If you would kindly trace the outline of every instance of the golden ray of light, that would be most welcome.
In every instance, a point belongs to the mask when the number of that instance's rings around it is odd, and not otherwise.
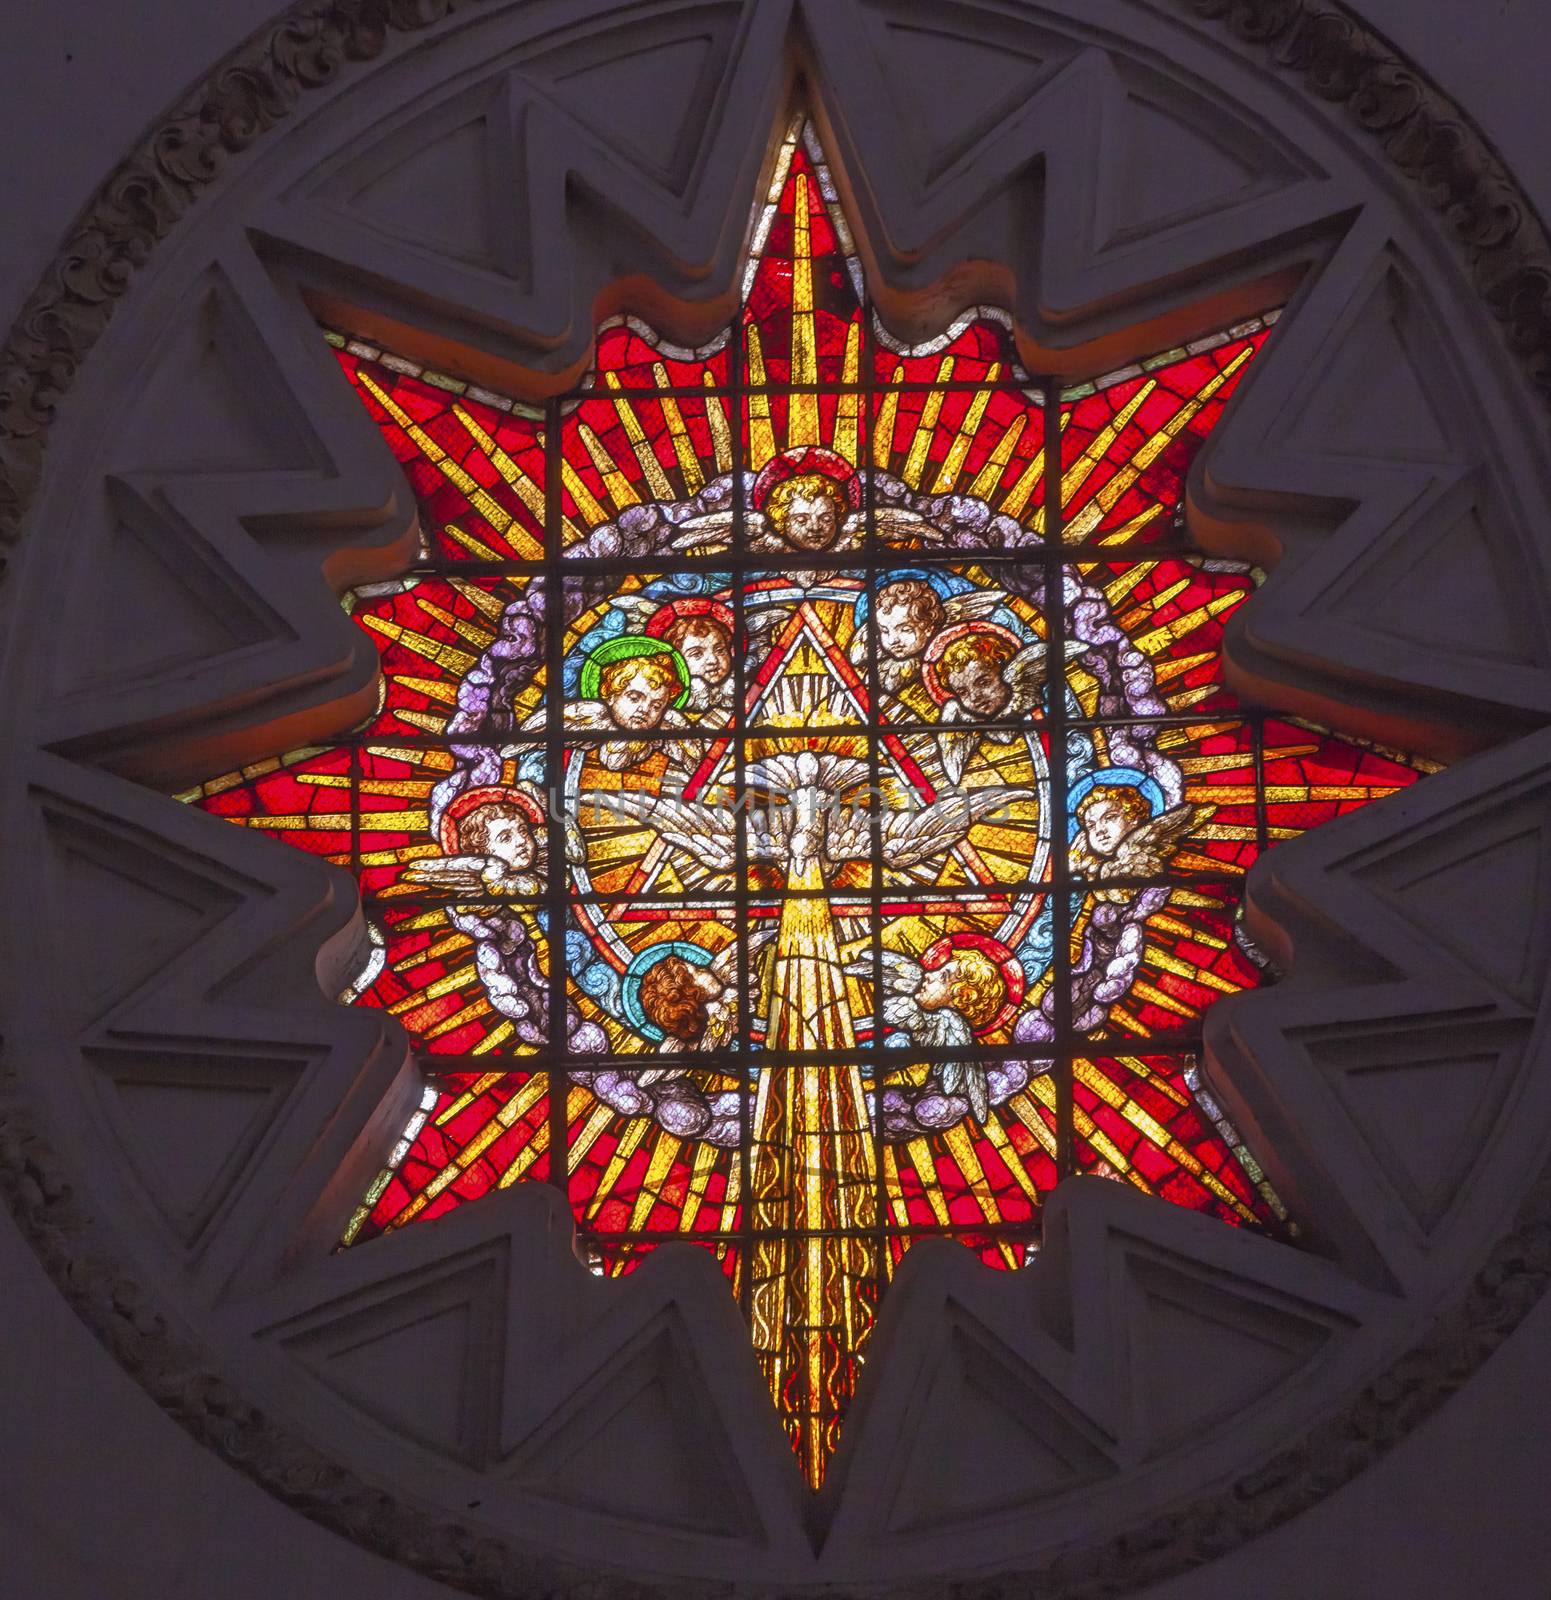
[[[1192,1103],[1188,1094],[1174,1088],[1162,1075],[1155,1073],[1140,1057],[1115,1057],[1119,1064],[1150,1084],[1155,1090],[1181,1107],[1188,1107]]]
[[[861,394],[853,392],[842,394],[838,399],[832,446],[835,452],[853,466],[860,466],[860,426]],[[848,327],[843,363],[842,382],[854,385],[859,379],[861,330],[860,322],[852,322]]]
[[[402,761],[407,764],[444,772],[451,770],[454,758],[448,751],[426,749],[414,746],[397,746],[386,743],[365,745],[366,753],[371,756]]]
[[[947,494],[955,488],[972,443],[979,432],[992,392],[988,387],[975,393],[957,433],[944,458],[932,490],[932,494]],[[994,382],[1001,372],[1000,363],[993,363],[985,376],[988,383]]]
[[[679,1219],[678,1228],[681,1233],[691,1232],[706,1199],[706,1192],[716,1161],[721,1153],[715,1145],[702,1141],[697,1146],[689,1186],[684,1207]]]
[[[1235,375],[1254,354],[1254,346],[1244,350],[1202,387],[1197,396],[1184,404],[1176,415],[1140,447],[1129,463],[1099,489],[1098,493],[1067,525],[1067,538],[1076,543],[1089,537],[1112,508],[1189,424],[1214,395]]]
[[[631,1158],[653,1124],[650,1118],[634,1118],[626,1125],[588,1209],[588,1221],[593,1218],[608,1199]]]
[[[927,394],[905,462],[900,475],[911,488],[918,488],[944,401],[944,393],[940,387],[934,387]],[[950,382],[956,363],[956,357],[946,354],[940,362],[935,382],[938,386]]]
[[[550,1129],[547,1122],[538,1128],[501,1175],[497,1183],[497,1189],[506,1189],[522,1179],[549,1146]]]
[[[534,553],[542,553],[540,544],[464,469],[450,458],[445,450],[427,433],[378,385],[361,369],[356,373],[363,385],[446,478],[466,496],[490,525],[502,536],[514,532],[517,539],[526,543]]]
[[[894,1145],[885,1145],[883,1155],[885,1186],[889,1205],[893,1212],[895,1221],[901,1228],[909,1224],[908,1203],[905,1198]]]
[[[503,1020],[471,1048],[470,1055],[480,1055],[493,1052],[509,1037],[515,1032],[515,1026],[510,1020]]]
[[[1149,524],[1162,514],[1166,508],[1162,503],[1155,503],[1147,507],[1122,525],[1099,538],[1098,543],[1105,545],[1122,544],[1133,538]]]
[[[731,472],[733,464],[732,439],[726,402],[724,398],[711,394],[706,397],[707,419],[713,441],[716,465],[719,473]],[[704,374],[704,386],[709,389],[715,385],[712,373],[708,372]]]
[[[1017,519],[1021,519],[1035,491],[1042,483],[1047,450],[1042,446],[1025,467],[1013,485],[1004,496],[997,509],[1002,513]],[[1042,506],[1037,509],[1034,527],[1042,533],[1046,524],[1046,509]],[[1059,418],[1062,431],[1070,424],[1070,412]]]
[[[908,1141],[906,1151],[916,1172],[930,1206],[939,1225],[946,1226],[950,1224],[951,1218],[937,1175],[935,1162],[929,1145],[926,1140],[918,1138]]]
[[[777,455],[769,394],[752,392],[747,400],[749,419],[749,467],[757,472]],[[758,327],[751,324],[748,329],[747,358],[751,386],[763,386],[767,381],[764,355]]]
[[[574,1175],[597,1140],[618,1114],[605,1102],[598,1102],[584,1125],[570,1141],[567,1167],[568,1175]]]
[[[811,229],[809,180],[805,174],[800,174],[794,193],[792,269],[791,382],[795,385],[812,385],[818,382]],[[814,445],[818,442],[816,430],[813,437],[789,435],[789,446]]]
[[[989,501],[999,484],[1026,425],[1028,413],[1020,413],[1011,421],[970,486],[969,493],[971,497]]]
[[[1006,1102],[1008,1108],[1051,1158],[1055,1158],[1057,1153],[1056,1136],[1039,1114],[1038,1109],[1026,1093],[1020,1093]],[[1040,1077],[1031,1082],[1030,1090],[1037,1093],[1037,1085],[1048,1083],[1048,1078]],[[1054,1096],[1052,1091],[1050,1098],[1052,1106]],[[1044,1100],[1044,1095],[1039,1095],[1040,1100]]]
[[[1149,563],[1138,563],[1128,569],[1103,587],[1103,591],[1112,613],[1120,601],[1138,585],[1151,575],[1154,569]]]
[[[421,1007],[459,989],[465,984],[477,978],[477,966],[471,962],[436,980],[425,988],[401,999],[388,1008],[390,1015],[400,1015]]]
[[[487,647],[497,635],[498,630],[484,627],[469,619],[462,618],[422,596],[418,597],[420,606],[425,613],[453,630],[469,642],[478,645],[481,650]]]
[[[453,523],[446,523],[443,530],[445,535],[464,548],[468,553],[481,560],[506,560],[506,553],[499,550]]]
[[[982,1125],[987,1138],[1002,1158],[1007,1169],[1036,1209],[1042,1203],[1038,1188],[1000,1122],[993,1116]]]
[[[1182,615],[1159,627],[1135,636],[1132,642],[1136,648],[1150,655],[1158,652],[1202,626],[1205,622],[1242,603],[1243,595],[1237,591],[1221,596]]]
[[[1062,489],[1062,505],[1066,507],[1081,489],[1143,404],[1157,388],[1157,379],[1149,379],[1138,392],[1093,439],[1078,460],[1063,472]]]
[[[660,1202],[662,1186],[682,1146],[680,1139],[659,1129],[658,1134],[641,1187],[633,1208],[628,1231],[634,1234],[643,1228],[653,1208]]]
[[[704,475],[677,400],[666,394],[659,400],[686,492],[690,496],[697,494],[704,485]],[[654,381],[662,388],[669,388],[669,376],[663,363],[659,361],[653,367]]]
[[[406,708],[394,708],[393,715],[397,718],[432,734],[439,735],[445,732],[450,718]]]
[[[641,503],[639,495],[591,427],[582,422],[579,426],[580,437],[616,509],[622,510]]]
[[[875,421],[873,432],[873,463],[880,469],[888,469],[892,458],[899,395],[897,390],[891,388],[884,396]],[[904,375],[903,364],[896,364],[891,380],[892,385],[900,383]]]
[[[542,528],[546,515],[545,492],[462,406],[454,406],[454,413],[504,480],[521,499],[526,508]],[[542,540],[517,524],[518,537],[528,545],[533,556],[542,555]]]
[[[969,1136],[961,1122],[944,1131],[944,1142],[968,1183],[972,1195],[986,1221],[994,1226],[1000,1219],[1000,1206],[990,1191],[989,1182]],[[1016,1257],[1010,1245],[1005,1240],[998,1240],[998,1249],[1010,1269],[1017,1265]]]
[[[461,677],[467,673],[477,661],[477,656],[448,642],[438,641],[423,633],[369,613],[365,613],[360,617],[363,624],[377,633],[411,650],[425,659]]]
[[[1156,664],[1154,669],[1155,681],[1161,685],[1196,668],[1216,660],[1216,652],[1208,651],[1173,659]],[[1214,692],[1217,686],[1213,685]]]
[[[1237,993],[1241,986],[1193,963],[1182,959],[1154,944],[1148,944],[1144,951],[1145,958],[1161,970],[1202,986],[1212,988],[1224,994]]]
[[[615,392],[614,401],[615,408],[646,482],[654,497],[665,502],[675,498],[671,484],[655,453],[633,405],[628,397],[620,393],[621,381],[617,373],[609,372],[606,376],[606,385]]]
[[[395,676],[395,681],[414,692],[422,694],[429,698],[450,706],[457,706],[457,688],[453,682],[426,678],[408,674],[400,674]]]
[[[483,1074],[473,1085],[455,1100],[453,1104],[435,1118],[434,1126],[439,1128],[445,1126],[506,1075],[501,1072]]]
[[[490,592],[467,580],[448,578],[448,584],[484,615],[498,623],[506,609],[506,603]]]
[[[295,814],[283,814],[268,816],[253,816],[229,819],[241,825],[259,829],[275,831],[347,831],[350,826],[349,813],[313,813],[306,816]]]
[[[609,514],[602,505],[593,495],[575,467],[563,455],[561,465],[563,486],[569,492],[581,515],[589,527],[597,527],[609,521]]]
[[[1169,915],[1165,912],[1159,912],[1150,919],[1150,926],[1159,931],[1173,933],[1216,950],[1226,950],[1229,942]]]
[[[1129,612],[1115,617],[1116,626],[1128,633],[1143,622],[1156,615],[1175,598],[1189,588],[1195,580],[1193,575],[1188,575],[1141,602]]]
[[[1135,997],[1146,1000],[1186,1020],[1193,1018],[1196,1014],[1196,1008],[1179,1001],[1142,977],[1135,978],[1131,994]]]

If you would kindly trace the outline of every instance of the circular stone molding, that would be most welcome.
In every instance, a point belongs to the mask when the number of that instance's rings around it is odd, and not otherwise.
[[[1510,1334],[1551,1283],[1551,1169],[1539,1168],[1551,1107],[1526,1087],[1537,1028],[1540,968],[1489,971],[1471,952],[1439,953],[1415,885],[1448,876],[1448,839],[1470,826],[1513,868],[1517,807],[1542,805],[1551,752],[1536,732],[1550,707],[1540,650],[1547,618],[1514,619],[1518,642],[1483,665],[1463,693],[1440,687],[1406,666],[1435,647],[1403,640],[1389,676],[1345,633],[1320,634],[1311,659],[1296,659],[1278,632],[1323,559],[1333,504],[1362,502],[1373,481],[1349,478],[1298,486],[1275,474],[1257,499],[1257,463],[1298,395],[1299,325],[1319,337],[1350,336],[1342,307],[1319,301],[1324,284],[1358,306],[1364,283],[1387,295],[1398,341],[1448,364],[1451,378],[1497,368],[1499,414],[1533,394],[1551,404],[1551,250],[1524,195],[1470,121],[1385,39],[1326,0],[1185,0],[1146,9],[1133,0],[1083,8],[1148,11],[1148,26],[1204,57],[1333,107],[1328,148],[1350,147],[1355,170],[1372,171],[1379,219],[1341,234],[1334,200],[1315,197],[1302,225],[1320,248],[1272,235],[1266,213],[1172,218],[1167,247],[1200,267],[1182,289],[1131,283],[1124,265],[1125,216],[1082,262],[1045,256],[1043,290],[1088,343],[1063,344],[1061,315],[1025,318],[1033,347],[1076,370],[1123,345],[1125,321],[1186,330],[1194,303],[1220,322],[1237,294],[1273,281],[1296,287],[1282,363],[1291,374],[1258,416],[1251,401],[1190,488],[1193,525],[1204,543],[1280,561],[1247,626],[1229,639],[1229,661],[1245,681],[1292,710],[1316,709],[1361,731],[1411,737],[1442,753],[1499,746],[1422,785],[1408,809],[1381,806],[1312,836],[1263,864],[1251,885],[1251,904],[1293,977],[1279,987],[1218,1009],[1208,1027],[1215,1089],[1261,1153],[1294,1167],[1273,1173],[1298,1214],[1312,1218],[1306,1254],[1263,1270],[1191,1219],[1157,1218],[1148,1256],[1202,1280],[1208,1301],[1258,1273],[1263,1305],[1332,1336],[1363,1323],[1373,1307],[1373,1336],[1350,1356],[1332,1356],[1309,1377],[1295,1405],[1245,1430],[1245,1441],[1225,1443],[1230,1425],[1203,1426],[1190,1473],[1196,1497],[1171,1502],[1148,1461],[1180,1459],[1144,1442],[1114,1470],[1130,1473],[1121,1496],[1100,1487],[1062,1499],[1065,1535],[993,1563],[1014,1576],[958,1579],[956,1595],[1118,1596],[1206,1562],[1306,1509],[1373,1461],[1434,1411]],[[209,832],[127,779],[169,785],[305,738],[371,691],[370,671],[329,631],[333,592],[388,572],[406,559],[410,515],[374,460],[332,435],[303,449],[306,469],[326,457],[344,486],[337,495],[275,493],[255,510],[235,503],[237,470],[199,488],[175,482],[181,462],[105,463],[114,516],[129,525],[280,529],[294,544],[297,519],[311,518],[316,595],[283,619],[315,649],[298,649],[269,680],[275,692],[199,679],[200,650],[257,653],[271,628],[261,605],[223,638],[185,643],[155,694],[116,703],[103,684],[77,676],[57,695],[62,722],[19,722],[5,836],[13,855],[34,854],[45,870],[12,862],[5,883],[11,893],[53,897],[58,944],[83,873],[124,873],[125,891],[164,894],[167,877],[196,934],[208,913],[209,885],[242,925],[235,936],[208,928],[209,959],[182,987],[144,999],[145,973],[83,993],[80,1016],[26,1017],[14,990],[0,1059],[0,1179],[9,1206],[59,1289],[117,1359],[195,1437],[303,1514],[426,1575],[476,1595],[724,1593],[744,1571],[744,1548],[731,1542],[722,1572],[704,1555],[682,1560],[675,1537],[642,1536],[621,1520],[617,1561],[643,1575],[637,1582],[559,1552],[536,1520],[530,1529],[458,1512],[437,1495],[472,1472],[521,1475],[495,1443],[462,1437],[397,1445],[364,1428],[336,1439],[303,1403],[286,1412],[287,1376],[325,1337],[296,1300],[273,1287],[297,1275],[353,1270],[326,1255],[328,1222],[357,1175],[381,1155],[415,1089],[401,1041],[358,1016],[324,1007],[312,979],[329,977],[351,938],[349,892],[308,863],[253,855],[245,840],[212,866]],[[301,5],[228,57],[186,101],[161,120],[95,196],[12,329],[0,361],[0,540],[19,545],[8,609],[28,605],[46,579],[36,548],[72,525],[73,499],[55,455],[80,414],[87,430],[105,387],[137,381],[123,352],[135,350],[136,327],[168,322],[178,280],[155,275],[166,255],[186,264],[204,233],[228,241],[205,279],[214,334],[256,354],[281,345],[300,304],[357,319],[363,333],[398,327],[377,288],[355,291],[336,269],[349,250],[319,219],[362,176],[335,163],[366,149],[383,108],[361,111],[367,81],[435,119],[450,86],[479,70],[481,28],[524,8],[409,0]],[[809,62],[822,114],[850,175],[867,172],[872,201],[856,207],[871,238],[890,240],[893,253],[868,260],[899,305],[926,317],[963,309],[956,263],[976,258],[973,218],[930,175],[947,169],[975,211],[1002,189],[982,129],[958,130],[927,177],[887,172],[888,73],[861,8],[838,0],[700,5],[576,3],[569,23],[529,48],[523,66],[573,50],[605,65],[607,32],[671,28],[683,17],[730,65],[700,87],[726,130],[741,60],[789,48]],[[107,1147],[99,1082],[135,1080],[134,1050],[154,1051],[179,1035],[184,1014],[192,1050],[216,990],[241,989],[246,959],[278,960],[310,1010],[278,1044],[254,1031],[222,1044],[222,1061],[325,1131],[315,1157],[343,1175],[291,1207],[303,1159],[245,1197],[203,1202],[161,1224],[156,1249],[84,1156]],[[725,214],[691,151],[662,156],[642,230],[661,238],[667,256],[710,264],[670,282],[672,270],[646,248],[581,273],[581,323],[563,260],[510,260],[511,243],[492,242],[468,279],[487,288],[497,267],[525,296],[527,350],[496,296],[476,307],[499,376],[525,371],[536,386],[584,358],[594,305],[621,298],[609,286],[628,277],[643,315],[663,309],[638,282],[655,276],[690,338],[701,284],[726,283],[740,241],[697,214]],[[1299,1114],[1334,1115],[1333,1085],[1364,1031],[1458,1025],[1488,1068],[1477,1145],[1495,1152],[1491,1177],[1468,1162],[1453,1190],[1396,1210],[1395,1151],[1362,1143],[1308,1150]],[[1109,1292],[1091,1276],[1094,1256],[1152,1224],[1130,1199],[1071,1184],[1051,1204],[1055,1242],[1033,1271],[992,1290],[947,1253],[921,1249],[891,1330],[886,1309],[877,1362],[927,1361],[947,1321],[998,1371],[1014,1359],[989,1330],[1045,1318],[1047,1346],[1061,1345],[1079,1368],[1106,1334],[1092,1308]],[[782,1570],[749,1585],[835,1592],[863,1586],[864,1538],[893,1515],[907,1543],[908,1514],[870,1478],[865,1438],[821,1511],[830,1533],[807,1573]],[[469,1262],[492,1252],[601,1324],[622,1315],[589,1283],[556,1289],[570,1220],[545,1192],[517,1194],[479,1237],[458,1235]],[[734,1315],[730,1305],[698,1312],[704,1281],[696,1263],[664,1265],[637,1334],[667,1305],[686,1320],[667,1342],[699,1348]],[[261,162],[287,132],[329,140],[306,229],[287,213]],[[1085,33],[1061,4],[1020,8],[1041,37],[1083,39],[1085,73],[1105,49],[1124,63],[1117,106],[1174,80],[1152,60],[1144,71],[1114,43],[1119,34]],[[1047,204],[1079,206],[1061,164],[1071,144],[1039,123],[1038,101],[1059,91],[1032,66],[1029,85],[997,110],[1027,146],[1048,152]],[[1375,928],[1370,964],[1400,977],[1362,1028],[1324,1004],[1348,997],[1338,929]],[[764,133],[791,90],[781,72],[742,83],[755,110],[734,127],[749,147],[720,164],[728,192],[751,194]],[[1438,343],[1428,325],[1434,295],[1473,296],[1498,325],[1468,356]],[[755,1499],[744,1518],[772,1540],[802,1527],[808,1508],[760,1496],[780,1475],[756,1446],[740,1467]],[[958,4],[938,27],[959,43],[1002,48],[1024,20],[1004,8]],[[1543,418],[1499,454],[1506,495],[1526,522],[1541,459]],[[221,1240],[224,1207],[274,1210],[279,1219],[258,1246]],[[48,695],[39,636],[16,629],[8,675]],[[252,195],[265,269],[246,276],[230,245]],[[205,600],[230,593],[234,543],[190,581]],[[1355,571],[1403,514],[1394,505],[1339,560]],[[425,321],[439,350],[457,350],[469,328],[440,304]],[[857,1410],[859,1435],[885,1429],[903,1379]],[[1308,181],[1318,162],[1292,154],[1284,132],[1265,132],[1287,181]],[[400,238],[374,261],[432,300]],[[939,1576],[987,1562],[954,1555],[952,1531],[937,1534],[930,1569]],[[493,98],[482,126],[521,129],[531,109]],[[150,878],[103,851],[146,844],[156,872]],[[1459,516],[1490,520],[1456,483],[1439,496]],[[433,1250],[409,1262],[423,1284],[442,1284],[441,1258]],[[905,1593],[925,1570],[918,1554],[884,1581]],[[535,236],[545,173],[523,172]],[[1264,1088],[1255,1063],[1276,1058],[1286,1100]],[[256,342],[250,309],[285,280]],[[59,578],[81,588],[60,537],[52,539]],[[361,1269],[338,1293],[341,1305],[370,1291]],[[327,1068],[308,1084],[305,1065],[324,1039]],[[1241,261],[1258,248],[1267,275],[1249,283]],[[1127,310],[1113,325],[1095,310],[1106,293]],[[1314,597],[1339,620],[1343,603],[1334,585]],[[1413,228],[1418,241],[1386,256],[1387,240]],[[1008,262],[1009,282],[1020,285],[1034,269]],[[594,196],[613,197],[607,177],[587,180]],[[1128,1424],[1112,1417],[1099,1434],[1118,1439]],[[248,1255],[260,1259],[252,1280],[237,1288]],[[95,347],[123,335],[111,362]],[[181,703],[165,683],[192,679]],[[1313,1195],[1334,1174],[1335,1201]],[[1451,460],[1464,448],[1457,439],[1439,445]]]

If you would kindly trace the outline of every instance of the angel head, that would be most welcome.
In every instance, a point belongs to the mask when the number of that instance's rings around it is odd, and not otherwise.
[[[721,996],[724,985],[710,968],[695,964],[676,954],[669,954],[653,964],[640,978],[639,999],[642,1014],[669,1039],[692,1045],[700,1041],[709,1023],[710,1004]]]
[[[992,720],[1006,712],[1013,699],[1012,688],[1006,677],[1007,665],[1018,652],[1017,642],[996,633],[965,631],[946,645],[936,666],[938,680],[955,700],[977,720]]]
[[[885,584],[878,590],[875,607],[879,646],[885,655],[896,660],[912,660],[922,655],[945,621],[944,603],[930,583],[919,577],[905,577]]]
[[[680,653],[693,680],[714,686],[724,683],[733,675],[732,630],[714,615],[679,616],[661,636]]]
[[[814,552],[826,550],[835,543],[850,509],[845,489],[834,477],[822,472],[804,471],[784,478],[770,489],[762,507],[765,517],[780,539],[793,549]]]
[[[1095,786],[1077,803],[1076,812],[1087,848],[1096,858],[1107,859],[1113,856],[1135,829],[1151,819],[1153,810],[1146,796],[1134,785],[1105,784]]]
[[[1001,966],[979,948],[954,948],[942,963],[926,971],[916,992],[916,1000],[922,1010],[930,1012],[950,1007],[962,1015],[972,1030],[977,1032],[989,1026],[1001,1012],[1009,997],[1008,985]]]
[[[689,695],[690,675],[682,656],[668,640],[623,634],[595,648],[584,663],[578,684],[582,698],[601,701],[615,727],[633,733],[658,727],[669,708],[683,702]]]
[[[526,807],[510,799],[491,799],[475,805],[450,823],[447,830],[452,848],[450,854],[485,857],[500,861],[516,872],[526,872],[535,863],[539,848],[531,815]]]

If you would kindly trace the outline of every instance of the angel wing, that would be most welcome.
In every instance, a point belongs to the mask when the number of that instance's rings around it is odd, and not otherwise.
[[[913,866],[954,849],[978,821],[1014,802],[1037,798],[1032,789],[995,787],[951,795],[918,812],[902,811],[888,813],[881,819],[883,856],[890,869]]]
[[[971,1044],[973,1036],[966,1019],[951,1005],[928,1011],[920,1006],[913,995],[896,995],[886,997],[881,1009],[884,1023],[907,1035],[912,1044],[927,1049],[962,1048]]]
[[[752,933],[747,939],[729,944],[711,963],[710,970],[725,987],[733,986],[737,980],[737,963],[740,952],[746,949],[752,962],[776,937],[776,929],[764,929]]]
[[[646,627],[663,603],[640,594],[614,596],[609,602],[611,607],[623,613],[626,619],[628,630],[635,633],[643,633]]]
[[[955,722],[967,720],[959,701],[951,699],[944,704],[940,716],[940,725],[947,729],[937,735],[936,744],[943,771],[951,786],[957,786],[978,742],[979,735],[972,732],[953,731],[950,726]]]
[[[916,961],[895,951],[885,949],[881,953],[883,988],[886,997],[901,996],[913,997],[919,988],[924,976],[924,969]],[[848,975],[870,981],[875,974],[871,957],[848,963],[843,970]]]
[[[434,888],[454,895],[476,899],[489,896],[494,890],[484,875],[489,862],[484,856],[457,856],[416,861],[405,869],[404,880]],[[499,884],[500,876],[492,875]]]
[[[977,588],[948,597],[943,603],[944,614],[949,624],[982,619],[988,616],[1004,603],[1008,597],[1005,591],[994,589],[981,589]]]
[[[902,506],[889,504],[875,506],[872,511],[873,523],[877,536],[881,541],[892,544],[903,544],[915,540],[939,544],[944,541],[944,533],[921,514]],[[843,525],[843,535],[848,532],[855,540],[865,534],[866,512],[858,511],[850,514]]]
[[[1103,877],[1147,877],[1163,872],[1189,830],[1212,817],[1214,808],[1187,802],[1165,811],[1152,820],[1133,829],[1121,843],[1099,874]]]
[[[735,819],[733,813],[670,798],[623,790],[619,791],[588,791],[579,798],[606,814],[633,818],[656,830],[667,843],[697,859],[713,876],[733,872],[736,862],[736,840]]]
[[[1048,644],[1040,641],[1025,647],[1009,660],[1003,672],[1004,679],[1012,691],[1012,698],[1008,708],[1009,712],[1019,713],[1033,709],[1038,705],[1049,672]],[[1064,646],[1064,659],[1069,661],[1088,652],[1091,646],[1083,642],[1068,640]]]
[[[711,512],[687,519],[679,525],[679,533],[671,543],[674,550],[714,549],[729,544],[733,533],[735,513],[731,508]],[[766,520],[762,513],[751,510],[745,513],[745,529],[751,541],[761,534]]]

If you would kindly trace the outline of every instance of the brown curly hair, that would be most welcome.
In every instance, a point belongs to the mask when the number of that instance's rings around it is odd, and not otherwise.
[[[1152,815],[1152,809],[1146,797],[1133,785],[1110,784],[1106,785],[1095,785],[1076,806],[1078,816],[1085,820],[1088,810],[1100,802],[1109,802],[1118,805],[1126,815],[1128,821],[1134,825],[1148,821]]]
[[[821,473],[812,472],[797,474],[778,483],[770,492],[763,509],[772,526],[784,539],[791,503],[797,499],[828,498],[834,507],[837,525],[846,517],[850,508],[844,489],[833,478]]]
[[[706,1000],[695,981],[693,968],[684,958],[670,954],[649,968],[641,978],[639,997],[642,1013],[667,1036],[688,1043],[695,1043],[703,1036],[709,1019]]]
[[[922,631],[932,635],[940,629],[945,617],[942,601],[930,584],[920,579],[906,578],[885,584],[878,590],[877,605],[880,610],[887,604],[890,608],[904,606],[913,620]]]

